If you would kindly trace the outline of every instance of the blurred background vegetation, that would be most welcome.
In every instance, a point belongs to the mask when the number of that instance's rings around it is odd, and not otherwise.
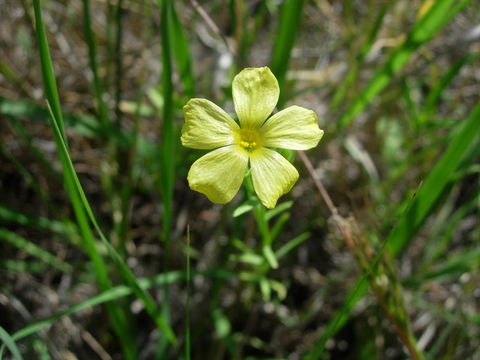
[[[1,357],[20,359],[480,359],[480,135],[480,2],[471,0],[212,0],[208,1],[138,0],[0,0],[0,321]],[[208,98],[232,113],[231,80],[244,66],[270,66],[281,86],[279,109],[295,104],[315,110],[325,135],[317,148],[298,155],[287,154],[301,173],[297,186],[268,212],[244,191],[223,207],[188,189],[186,173],[201,152],[180,147],[179,132],[183,121],[182,106],[192,97]]]

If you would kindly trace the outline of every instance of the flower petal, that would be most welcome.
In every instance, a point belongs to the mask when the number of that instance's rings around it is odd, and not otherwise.
[[[235,139],[235,135],[238,131],[239,127],[237,123],[223,110],[212,102],[205,99],[193,98],[184,107],[185,122],[182,128],[181,142],[183,146],[196,149],[212,149],[233,144]]]
[[[187,178],[191,189],[204,194],[211,202],[223,204],[231,201],[238,191],[243,181],[248,162],[248,154],[238,144],[217,149],[207,154],[200,158],[192,165]]]
[[[279,96],[279,86],[276,78],[268,67],[260,68],[247,68],[241,71],[234,79],[232,85],[233,100],[236,112],[242,128],[258,128],[267,118],[276,106]]]
[[[260,130],[264,140],[264,146],[282,148],[294,150],[305,150],[316,147],[324,132],[319,128],[316,115],[313,111],[297,106],[291,106],[275,114],[264,123]]]
[[[255,151],[250,154],[250,163],[254,188],[261,201],[267,208],[271,208],[275,207],[278,198],[284,194],[290,191],[297,180],[299,175],[295,167],[277,152],[266,148],[262,148]]]

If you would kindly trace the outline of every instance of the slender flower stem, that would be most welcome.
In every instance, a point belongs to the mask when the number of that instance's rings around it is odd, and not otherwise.
[[[300,158],[304,164],[322,198],[325,202],[332,216],[334,221],[342,236],[345,242],[353,254],[357,256],[359,251],[363,251],[361,249],[357,249],[356,242],[353,238],[351,229],[346,224],[345,220],[339,215],[337,208],[333,202],[326,189],[317,175],[314,170],[312,163],[303,151],[298,151]],[[412,359],[417,360],[423,360],[424,358],[423,354],[417,348],[414,339],[409,330],[404,331],[398,320],[392,313],[384,301],[384,295],[379,289],[372,285],[372,289],[378,299],[379,303],[392,323],[398,335],[408,351]]]
[[[256,202],[253,209],[254,216],[262,238],[262,253],[271,268],[278,268],[278,262],[273,251],[271,246],[272,240],[271,233],[268,222],[265,216],[265,209],[256,195],[253,189],[253,185],[250,173],[245,179],[245,188],[247,192],[249,199],[256,198]]]

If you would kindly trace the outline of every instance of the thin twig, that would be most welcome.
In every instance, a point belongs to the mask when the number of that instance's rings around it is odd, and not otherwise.
[[[190,0],[190,2],[195,9],[198,13],[204,20],[211,31],[215,33],[221,38],[225,45],[228,51],[232,54],[236,56],[236,52],[234,50],[230,45],[228,42],[227,38],[225,36],[220,30],[216,24],[201,5],[195,0]]]
[[[304,164],[321,196],[329,209],[334,221],[336,225],[343,237],[347,245],[354,254],[355,252],[355,246],[353,240],[351,239],[350,232],[346,229],[338,212],[337,208],[334,204],[326,189],[317,175],[314,170],[312,163],[303,151],[299,151],[298,153],[301,159]]]
[[[299,155],[302,161],[307,169],[315,184],[331,213],[334,216],[338,215],[338,211],[329,195],[327,191],[318,177],[315,172],[312,164],[308,158],[303,151],[298,151]]]

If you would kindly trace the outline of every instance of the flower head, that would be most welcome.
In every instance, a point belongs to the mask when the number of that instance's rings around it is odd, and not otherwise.
[[[213,150],[196,161],[192,166],[188,174],[188,180],[190,188],[206,195],[211,202],[224,204],[231,201],[238,191],[243,181],[246,170],[250,166],[254,189],[261,202],[268,208],[274,208],[278,198],[289,191],[298,179],[298,172],[286,159],[272,148],[279,148],[295,150],[305,150],[315,147],[323,135],[323,130],[319,129],[316,116],[313,111],[297,106],[291,106],[269,117],[276,105],[279,97],[279,88],[277,80],[268,67],[261,68],[245,68],[233,80],[233,100],[239,123],[234,120],[222,109],[208,100],[196,98],[189,100],[184,107],[185,123],[182,129],[181,141],[184,146],[196,149]]]

